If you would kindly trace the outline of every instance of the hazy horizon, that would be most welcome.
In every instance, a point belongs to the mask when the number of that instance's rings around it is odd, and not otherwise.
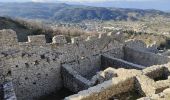
[[[125,8],[129,8],[146,9],[154,9],[166,11],[170,11],[170,5],[169,7],[170,1],[168,0],[161,1],[159,0],[94,0],[90,1],[86,0],[71,0],[73,1],[65,0],[21,0],[23,1],[19,0],[0,0],[0,2],[16,2],[20,3],[27,2],[39,2],[48,3],[46,2],[51,3],[65,3],[69,4],[84,5],[92,6],[103,7],[112,7]]]

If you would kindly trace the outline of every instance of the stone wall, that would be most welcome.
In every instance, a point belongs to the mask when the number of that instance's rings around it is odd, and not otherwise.
[[[8,64],[6,63],[9,59],[7,56],[9,55],[4,52],[1,52],[0,57],[0,84],[3,84],[4,82],[11,81],[11,67],[6,65]],[[8,51],[9,53],[11,52],[9,51]]]
[[[2,84],[0,84],[0,100],[17,100],[13,86],[13,84],[10,80],[10,82],[5,82]]]
[[[70,66],[68,65],[62,65],[62,70],[61,72],[63,81],[64,87],[68,88],[69,90],[76,93],[77,92],[82,90],[87,89],[90,87],[90,81],[84,77]]]
[[[126,41],[125,42],[125,46],[133,48],[139,50],[147,50],[147,46],[142,40],[130,39]]]
[[[165,64],[169,62],[170,60],[170,58],[167,57],[162,55],[155,54],[151,52],[146,51],[142,49],[141,50],[137,50],[133,48],[126,46],[124,48],[124,58],[125,60],[133,63],[142,65],[147,67],[150,66],[160,64]]]
[[[61,35],[56,35],[58,36],[54,36],[52,40],[52,43],[59,44],[57,45],[62,45],[67,43],[65,36]]]
[[[114,40],[113,34],[102,34],[85,39],[76,37],[71,39],[73,41],[68,44],[64,36],[55,36],[52,43],[46,43],[45,37],[44,35],[30,36],[28,38],[28,42],[18,43],[16,37],[17,37],[15,32],[11,30],[2,30],[0,33],[0,45],[2,48],[0,51],[0,81],[3,82],[10,80],[12,81],[17,96],[19,100],[37,100],[41,96],[49,94],[62,88],[63,86],[63,80],[69,82],[64,85],[69,87],[74,86],[75,92],[79,91],[79,90],[88,88],[89,84],[88,79],[95,75],[97,71],[101,70],[101,55],[105,54],[119,59],[111,59],[116,62],[115,64],[117,65],[133,67],[133,66],[142,67],[137,65],[121,60],[120,59],[124,59],[131,62],[145,66],[148,66],[153,64],[164,63],[170,59],[168,58],[148,52],[145,44],[140,41],[133,44],[133,42],[127,44],[123,44],[119,42]],[[67,66],[68,70],[63,69],[61,72],[61,64],[68,64],[72,62],[72,65],[68,65],[72,68],[71,69]],[[66,76],[68,77],[62,77],[61,73]],[[69,73],[76,76],[72,76],[69,74],[64,74]],[[74,82],[78,82],[77,86]],[[124,49],[122,48],[126,45]],[[137,50],[134,49],[137,48]]]
[[[138,50],[143,50],[148,52],[157,53],[160,51],[156,48],[158,48],[156,44],[157,43],[155,43],[148,45],[141,40],[131,39],[130,39],[126,41],[125,44],[126,47],[130,47],[135,49]]]
[[[88,62],[86,65],[85,61],[90,62],[96,61],[91,58],[91,55],[99,55],[105,52],[105,53],[122,58],[123,56],[123,48],[122,50],[123,44],[120,43],[114,40],[113,39],[111,35],[103,34],[98,35],[100,36],[95,36],[87,39],[75,38],[72,39],[72,43],[66,43],[66,42],[63,36],[61,40],[55,40],[60,38],[55,38],[53,39],[53,43],[46,43],[45,41],[45,37],[42,35],[34,36],[30,36],[28,40],[30,40],[28,42],[20,43],[16,42],[16,36],[15,32],[2,30],[1,34],[3,38],[0,37],[1,46],[5,48],[1,52],[0,65],[3,72],[0,75],[3,79],[8,79],[13,81],[14,88],[16,92],[16,94],[19,100],[29,100],[36,99],[41,96],[45,95],[50,94],[50,93],[60,89],[63,85],[62,86],[61,69],[61,64],[63,63],[75,61],[75,62],[79,62],[80,59],[86,58],[84,62],[80,63],[81,64],[86,66],[84,67],[88,67]],[[10,47],[10,52],[9,50]]]
[[[1,47],[0,51],[9,50],[13,48],[16,48],[17,46],[16,47],[17,43],[17,39],[16,32],[15,32],[12,30],[0,30],[0,47]]]
[[[79,92],[76,94],[65,98],[65,100],[102,100],[117,99],[121,98],[121,100],[137,100],[135,99],[144,100],[149,100],[153,98],[155,99],[153,100],[169,100],[167,99],[168,97],[163,93],[170,93],[168,87],[169,89],[170,87],[169,83],[170,81],[170,63],[166,63],[168,64],[160,65],[155,65],[142,70],[128,69],[121,68],[117,69],[111,68],[107,69],[110,73],[112,72],[116,74],[118,76],[114,77],[113,77],[109,80],[95,86]],[[130,93],[131,91],[135,91],[131,94],[126,95],[126,93]],[[114,98],[117,97],[118,95],[118,98]]]
[[[36,36],[32,35],[34,36],[28,36],[28,42],[34,44],[38,44],[36,45],[41,44],[45,44],[46,42],[46,40],[45,35],[36,35],[38,36],[34,35]]]
[[[98,73],[103,70],[107,69],[108,67],[112,67],[118,69],[118,68],[135,69],[142,69],[146,67],[139,65],[128,62],[125,61],[121,59],[115,58],[104,53],[103,55],[98,55],[92,56],[89,58],[84,58],[78,61],[76,61],[65,64],[62,65],[62,72],[61,72],[64,84],[64,86],[71,90],[71,91],[76,92],[80,91],[97,84],[92,78]],[[97,75],[96,77],[98,77]]]
[[[28,36],[28,42],[18,43],[16,37],[16,33],[11,30],[2,30],[0,33],[0,45],[2,48],[0,51],[0,82],[12,81],[13,83],[14,89],[19,100],[36,100],[40,97],[49,94],[62,88],[64,82],[64,86],[75,92],[85,89],[89,88],[91,86],[91,82],[90,78],[96,74],[96,72],[101,71],[102,61],[104,61],[103,66],[109,67],[112,66],[116,68],[120,67],[129,68],[134,68],[141,69],[145,66],[148,66],[158,64],[163,64],[168,62],[170,58],[159,55],[150,52],[154,51],[154,48],[149,49],[142,41],[129,41],[124,44],[118,42],[114,40],[113,34],[101,34],[97,36],[89,37],[86,39],[76,37],[76,38],[71,38],[72,42],[68,44],[64,36],[55,36],[52,43],[46,43],[45,37],[44,35],[32,36]],[[152,94],[156,92],[158,93],[164,89],[168,87],[168,85],[162,86],[157,83],[164,83],[164,81],[156,81],[157,77],[153,77],[153,73],[165,73],[170,68],[163,69],[161,67],[160,71],[150,70],[153,72],[148,73],[143,70],[144,75],[140,74],[143,72],[134,70],[129,72],[130,74],[139,73],[134,79],[133,75],[124,75],[129,71],[120,69],[117,70],[119,78],[115,78],[112,80],[110,80],[82,92],[81,92],[74,96],[71,96],[71,98],[75,98],[82,99],[80,98],[91,99],[107,99],[115,95],[123,92],[127,92],[137,86],[141,94],[148,95]],[[101,58],[101,55],[109,55],[110,57]],[[158,76],[164,76],[164,74],[158,74]],[[150,84],[146,86],[147,83],[152,83]],[[109,91],[109,89],[113,90],[115,91]],[[121,76],[124,79],[120,79]],[[69,97],[65,99],[71,99]],[[165,75],[168,77],[169,74]],[[60,66],[63,65],[63,67]]]
[[[132,77],[133,78],[129,78],[120,80],[121,79],[110,80],[96,86],[95,86],[83,91],[80,91],[79,93],[65,98],[65,100],[107,100],[111,98],[115,95],[120,93],[127,92],[133,89],[134,89],[134,85],[135,81],[133,80],[136,80]]]
[[[119,68],[134,69],[144,69],[145,67],[141,65],[130,63],[132,62],[128,62],[124,60],[112,57],[113,56],[106,55],[102,55],[101,60],[102,58],[102,69],[104,69],[108,67]]]
[[[84,58],[75,62],[73,62],[65,64],[62,65],[62,71],[61,73],[63,78],[64,86],[71,90],[71,91],[76,92],[80,91],[81,90],[87,89],[91,85],[90,80],[96,73],[97,72],[101,70],[101,56],[99,55],[95,55],[87,58]]]
[[[16,94],[19,100],[32,99],[36,99],[41,96],[44,95],[46,95],[54,91],[55,91],[59,90],[62,86],[62,82],[60,72],[60,64],[57,58],[52,58],[52,54],[50,53],[41,54],[41,55],[34,53],[20,52],[11,59],[7,60],[9,61],[7,65],[6,63],[6,66],[11,66],[11,70],[12,80],[14,84],[14,89],[15,87]],[[56,52],[56,57],[58,57],[57,54]],[[54,51],[53,54],[55,54]],[[53,60],[54,59],[56,60]]]
[[[3,94],[4,96],[3,91],[3,86],[4,85],[0,84],[0,100],[3,100]]]
[[[86,58],[84,58],[74,63],[72,63],[72,65],[69,66],[71,67],[75,70],[81,75],[87,78],[88,78],[96,74],[96,72],[101,70],[101,55],[96,55]]]

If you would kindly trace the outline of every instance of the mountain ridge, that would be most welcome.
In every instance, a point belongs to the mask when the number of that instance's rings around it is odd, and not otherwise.
[[[1,6],[0,12],[0,16],[7,16],[16,18],[17,17],[31,19],[35,19],[50,20],[55,21],[74,22],[80,22],[86,20],[130,20],[134,21],[142,19],[146,17],[149,18],[154,18],[160,16],[166,17],[170,17],[170,13],[152,9],[143,10],[143,9],[122,8],[108,7],[96,7],[81,5],[71,5],[64,3],[34,3],[29,2],[25,3],[0,3],[0,8]]]

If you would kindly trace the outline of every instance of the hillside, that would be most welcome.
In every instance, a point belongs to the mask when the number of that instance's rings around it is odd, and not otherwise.
[[[45,34],[46,36],[46,32],[45,31],[47,30],[37,27],[36,24],[31,24],[31,22],[25,21],[23,20],[13,19],[5,17],[0,17],[0,30],[5,29],[11,29],[15,31],[17,35],[17,37],[20,43],[21,42],[26,42],[27,40],[27,36],[32,35]],[[49,35],[51,34],[47,34],[47,38],[49,38]]]
[[[74,28],[58,27],[53,30],[52,28],[48,27],[49,26],[35,21],[33,20],[14,19],[13,19],[6,17],[0,17],[0,30],[5,29],[11,29],[15,31],[17,35],[17,37],[20,43],[21,42],[26,42],[28,38],[26,37],[32,35],[37,35],[44,34],[46,36],[46,40],[47,42],[51,42],[52,41],[52,37],[55,35],[62,35],[60,34],[67,36],[68,41],[70,41],[70,38],[73,37],[84,35],[89,35],[90,33],[89,34],[87,33],[83,30],[78,29]]]
[[[13,3],[1,3],[0,6],[0,16],[20,17],[22,18],[33,19],[39,19],[57,21],[74,22],[78,22],[86,20],[125,20],[130,20],[134,21],[139,20],[146,18],[153,18],[161,16],[164,17],[169,17],[170,15],[170,14],[162,11],[154,10],[147,10],[133,9],[113,8],[95,7],[76,5],[72,5],[56,3]]]
[[[32,33],[32,30],[29,29],[23,25],[16,21],[9,18],[1,17],[0,18],[0,30],[5,29],[14,29],[12,30],[16,31],[18,38],[19,41],[23,41],[27,40],[27,35],[28,35]]]

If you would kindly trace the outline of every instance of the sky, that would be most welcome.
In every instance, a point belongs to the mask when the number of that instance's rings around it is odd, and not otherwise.
[[[148,9],[156,9],[166,11],[170,11],[170,0],[0,0],[0,2],[45,2],[43,3],[50,2],[60,2],[64,3],[75,4],[88,5],[93,6],[108,7],[112,7],[127,8],[131,8]]]

